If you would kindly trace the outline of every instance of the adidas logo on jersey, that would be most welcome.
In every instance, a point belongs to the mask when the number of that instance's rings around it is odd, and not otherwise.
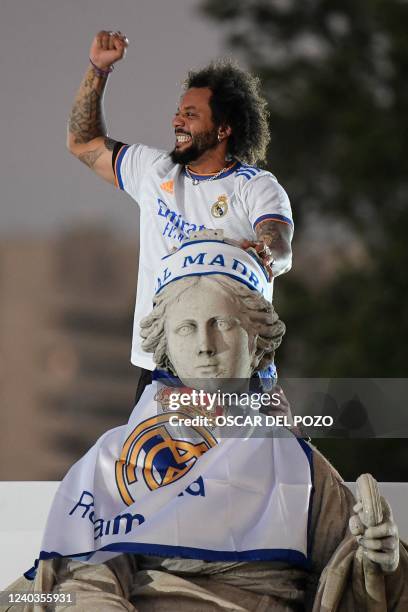
[[[167,193],[174,194],[174,180],[168,180],[170,181],[163,182],[160,186],[163,190],[167,192]]]

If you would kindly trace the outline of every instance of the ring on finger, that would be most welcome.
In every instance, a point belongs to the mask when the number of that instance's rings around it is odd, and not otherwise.
[[[265,244],[263,249],[260,252],[260,254],[267,256],[265,257],[270,257],[272,254],[272,252],[270,248]]]

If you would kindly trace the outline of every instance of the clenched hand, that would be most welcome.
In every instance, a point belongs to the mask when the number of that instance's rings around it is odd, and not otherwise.
[[[91,44],[89,56],[94,65],[103,70],[107,69],[125,56],[128,43],[128,38],[119,31],[114,32],[104,31],[100,31],[95,37]]]

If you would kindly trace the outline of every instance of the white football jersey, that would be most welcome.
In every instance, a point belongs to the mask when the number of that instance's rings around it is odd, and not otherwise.
[[[255,226],[265,220],[272,220],[293,225],[291,209],[287,194],[270,172],[237,162],[213,180],[209,180],[212,175],[187,174],[183,165],[172,163],[169,153],[138,144],[129,146],[124,144],[116,156],[114,167],[117,186],[128,193],[140,205],[140,249],[137,294],[134,318],[131,361],[134,365],[153,370],[155,365],[150,354],[142,351],[139,330],[140,320],[150,313],[158,274],[161,268],[161,258],[168,254],[193,232],[205,228],[222,229],[226,238],[256,240]]]

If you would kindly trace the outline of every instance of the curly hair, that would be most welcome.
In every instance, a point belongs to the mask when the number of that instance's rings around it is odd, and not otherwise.
[[[233,129],[228,141],[228,153],[245,163],[254,164],[260,160],[265,160],[267,146],[270,139],[268,120],[267,102],[260,94],[260,79],[256,77],[238,67],[233,61],[224,59],[212,63],[199,71],[190,71],[184,83],[185,90],[192,88],[210,88],[212,92],[210,104],[215,125],[228,125]]]
[[[276,349],[281,343],[285,330],[285,325],[279,318],[271,303],[264,298],[257,292],[250,289],[241,283],[223,275],[211,275],[204,278],[223,287],[231,298],[237,301],[246,320],[246,328],[256,335],[256,352],[260,358],[258,364],[252,373],[264,370],[273,362]],[[202,275],[183,278],[171,283],[156,296],[152,312],[146,317],[141,320],[142,349],[153,354],[154,360],[159,368],[169,371],[172,375],[178,375],[168,356],[167,342],[165,329],[166,311],[169,305],[180,299],[181,295],[189,289],[198,285],[202,279]]]

